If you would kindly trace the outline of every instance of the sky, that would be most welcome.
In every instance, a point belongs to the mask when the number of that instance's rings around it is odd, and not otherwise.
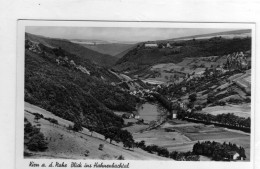
[[[36,26],[31,26],[26,28],[26,32],[34,34],[53,38],[70,39],[75,39],[98,40],[110,41],[121,42],[137,42],[157,40],[162,40],[188,36],[195,35],[220,32],[231,31],[235,29],[224,29],[202,28],[137,28],[103,27],[60,27],[40,26],[34,27]]]

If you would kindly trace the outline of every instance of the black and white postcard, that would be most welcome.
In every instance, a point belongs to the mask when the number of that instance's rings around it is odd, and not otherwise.
[[[71,21],[40,21],[18,20],[17,84],[16,145],[16,164],[18,168],[135,168],[157,166],[178,168],[182,166],[188,168],[192,165],[206,165],[215,168],[219,165],[232,166],[250,166],[254,157],[254,85],[255,73],[255,25],[243,23],[205,23],[149,22]]]

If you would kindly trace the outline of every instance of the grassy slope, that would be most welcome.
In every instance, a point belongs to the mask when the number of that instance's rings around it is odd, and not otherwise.
[[[60,47],[70,53],[82,57],[86,58],[99,65],[106,66],[110,66],[114,64],[116,62],[117,58],[109,55],[102,54],[92,50],[86,48],[78,44],[70,42],[70,41],[62,39],[46,38],[48,37],[39,36],[27,33],[25,35],[27,40],[28,39],[37,42],[39,42],[47,46],[56,47],[56,48]]]
[[[125,50],[120,53],[119,53],[114,57],[121,58],[131,50],[135,48],[137,45],[136,43],[135,45],[134,45],[131,47]]]
[[[122,144],[117,144],[113,142],[113,144],[109,144],[109,142],[104,140],[104,136],[94,132],[92,138],[89,131],[85,128],[83,129],[82,134],[69,132],[64,127],[73,124],[69,121],[56,116],[50,112],[25,102],[25,110],[31,112],[39,113],[48,118],[49,117],[58,120],[59,125],[54,126],[44,119],[40,119],[38,123],[34,123],[34,115],[33,115],[25,111],[25,116],[32,124],[40,124],[41,132],[43,132],[45,137],[47,137],[48,149],[44,152],[29,152],[34,154],[29,158],[53,158],[76,159],[115,159],[121,155],[127,160],[169,160],[169,159],[154,155],[146,152],[140,149],[135,148],[134,151],[130,151],[123,148]],[[104,144],[104,151],[98,150],[99,144]],[[90,151],[89,152],[89,157],[84,155],[86,150]],[[28,152],[30,150],[25,150]]]
[[[159,128],[155,130],[152,130],[144,132],[143,133],[139,132],[133,134],[134,139],[137,141],[145,140],[146,144],[149,145],[153,144],[165,147],[170,151],[178,151],[183,152],[192,151],[193,145],[199,141],[213,141],[222,142],[226,141],[226,143],[231,142],[239,145],[245,148],[246,151],[247,161],[250,160],[250,134],[238,131],[225,129],[225,128],[210,126],[212,125],[207,125],[196,123],[192,123],[175,119],[165,123]],[[176,131],[167,132],[163,130],[168,128]]]
[[[118,57],[121,55],[117,55],[124,51],[129,49],[130,48],[134,46],[134,44],[123,44],[113,43],[111,44],[98,44],[94,46],[92,45],[80,44],[83,46],[87,48],[98,52],[103,54],[107,54],[113,56]]]

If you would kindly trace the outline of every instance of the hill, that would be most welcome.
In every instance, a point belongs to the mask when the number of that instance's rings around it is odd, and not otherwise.
[[[172,41],[188,39],[199,38],[197,39],[208,38],[219,36],[221,36],[227,38],[242,37],[251,36],[251,30],[249,29],[245,29],[243,30],[239,30],[231,31],[221,32],[206,34],[190,36],[188,36],[177,38],[169,39],[165,41]]]
[[[25,117],[32,125],[36,125],[44,135],[46,139],[48,149],[43,152],[38,152],[30,151],[26,146],[25,149],[26,154],[25,158],[48,158],[71,159],[84,159],[117,160],[120,156],[127,160],[167,160],[167,158],[161,157],[144,151],[139,148],[135,148],[134,151],[130,151],[124,148],[122,144],[119,144],[115,142],[111,142],[114,144],[109,144],[109,142],[105,140],[103,135],[95,132],[91,133],[87,128],[83,128],[82,132],[72,132],[66,129],[68,127],[74,123],[54,115],[53,113],[45,110],[41,108],[25,102]],[[33,120],[35,116],[31,113],[37,113],[43,115],[44,118],[42,118],[37,121]],[[48,118],[54,119],[58,121],[58,124],[52,125],[49,121],[45,120]],[[98,149],[100,144],[103,144],[104,146],[103,150]]]
[[[137,47],[139,45],[137,44],[136,44],[131,47],[125,50],[120,53],[119,52],[116,56],[115,54],[115,57],[120,58],[121,58],[131,50]]]
[[[61,48],[66,51],[72,54],[76,55],[80,57],[83,57],[98,65],[103,66],[110,66],[114,64],[116,62],[117,58],[106,54],[102,54],[92,50],[86,48],[78,44],[70,42],[70,41],[62,39],[49,38],[32,34],[26,33],[25,36],[25,38],[34,42],[38,42],[42,44],[51,48]]]
[[[98,44],[94,45],[84,44],[82,43],[81,45],[87,48],[98,52],[104,54],[106,54],[120,58],[121,55],[117,55],[124,51],[132,47],[133,46],[135,45],[133,44],[121,44],[117,43],[103,44]]]
[[[161,63],[177,63],[182,62],[184,58],[189,57],[195,57],[193,58],[199,57],[220,56],[228,54],[235,52],[243,51],[243,52],[247,51],[251,49],[251,37],[243,38],[239,38],[227,39],[219,37],[213,37],[215,38],[196,40],[189,40],[178,42],[170,42],[171,47],[169,48],[165,47],[167,42],[157,42],[158,47],[151,48],[149,47],[145,47],[145,43],[141,44],[127,52],[124,56],[117,61],[114,67],[114,69],[118,71],[122,71],[133,72],[142,70],[147,68],[153,65]],[[152,41],[148,43],[153,43]]]
[[[88,60],[70,53],[60,48],[51,48],[39,43],[26,39],[25,54],[25,101],[38,106],[52,112],[58,116],[71,121],[79,121],[85,126],[99,126],[99,128],[105,128],[111,126],[122,127],[123,121],[121,118],[113,114],[111,110],[126,111],[134,111],[137,99],[116,86],[111,85],[111,82],[116,81],[121,81],[117,77],[108,71],[93,64]],[[52,44],[46,44],[46,41],[44,41],[46,45],[50,46]]]

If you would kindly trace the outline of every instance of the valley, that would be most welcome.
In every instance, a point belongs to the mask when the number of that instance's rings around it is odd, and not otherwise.
[[[244,31],[240,37],[237,32],[232,32],[228,38],[215,35],[213,37],[184,39],[141,42],[137,44],[106,44],[94,46],[84,45],[61,39],[53,39],[26,33],[25,50],[25,107],[24,111],[25,123],[25,135],[24,158],[31,158],[98,159],[105,160],[166,160],[189,161],[250,161],[251,108],[251,38]],[[42,134],[44,139],[42,144],[48,147],[43,151],[36,151],[34,144],[34,131]],[[238,153],[238,158],[234,159],[230,156],[230,152]],[[234,33],[237,38],[230,38]],[[119,59],[115,57],[122,54]]]

